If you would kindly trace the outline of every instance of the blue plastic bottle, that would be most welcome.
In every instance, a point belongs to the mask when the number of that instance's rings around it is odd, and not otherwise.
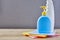
[[[37,29],[39,33],[43,34],[47,34],[51,32],[51,23],[50,19],[46,16],[42,16],[40,17],[39,18],[37,24]]]
[[[48,16],[46,16],[45,6],[41,7],[45,10],[42,12],[42,16],[38,18],[37,25],[37,29],[38,33],[43,34],[50,34],[51,32],[51,22]]]

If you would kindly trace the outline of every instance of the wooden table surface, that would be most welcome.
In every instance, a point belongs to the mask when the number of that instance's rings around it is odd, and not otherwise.
[[[36,29],[0,29],[0,40],[60,40],[60,36],[56,37],[48,38],[44,38],[34,39],[27,37],[23,36],[22,33],[25,32],[32,31]],[[57,34],[60,34],[60,29],[57,29],[55,30]]]

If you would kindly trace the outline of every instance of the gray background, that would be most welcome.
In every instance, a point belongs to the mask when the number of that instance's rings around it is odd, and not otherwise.
[[[39,7],[46,4],[46,0],[0,0],[0,28],[36,28],[36,23],[39,16],[41,16],[41,13],[42,11]],[[54,5],[55,9],[55,22],[56,20],[55,24],[55,28],[60,28],[60,3],[59,5],[60,1],[60,0],[53,0]]]

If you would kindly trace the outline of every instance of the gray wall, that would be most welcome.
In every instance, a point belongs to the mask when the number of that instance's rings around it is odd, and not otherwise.
[[[36,23],[38,18],[41,14],[42,11],[39,7],[46,4],[45,3],[46,0],[0,0],[0,28],[36,28]],[[60,5],[59,2],[60,4],[60,0],[53,0],[55,8],[55,16],[56,22],[54,23],[56,23],[55,27],[58,28],[60,25],[60,7],[59,9]]]
[[[55,28],[60,28],[60,0],[53,0],[54,5],[55,9]]]

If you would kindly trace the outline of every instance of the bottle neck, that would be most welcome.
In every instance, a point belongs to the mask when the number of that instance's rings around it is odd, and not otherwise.
[[[42,14],[42,16],[46,16],[46,11],[43,11]]]

